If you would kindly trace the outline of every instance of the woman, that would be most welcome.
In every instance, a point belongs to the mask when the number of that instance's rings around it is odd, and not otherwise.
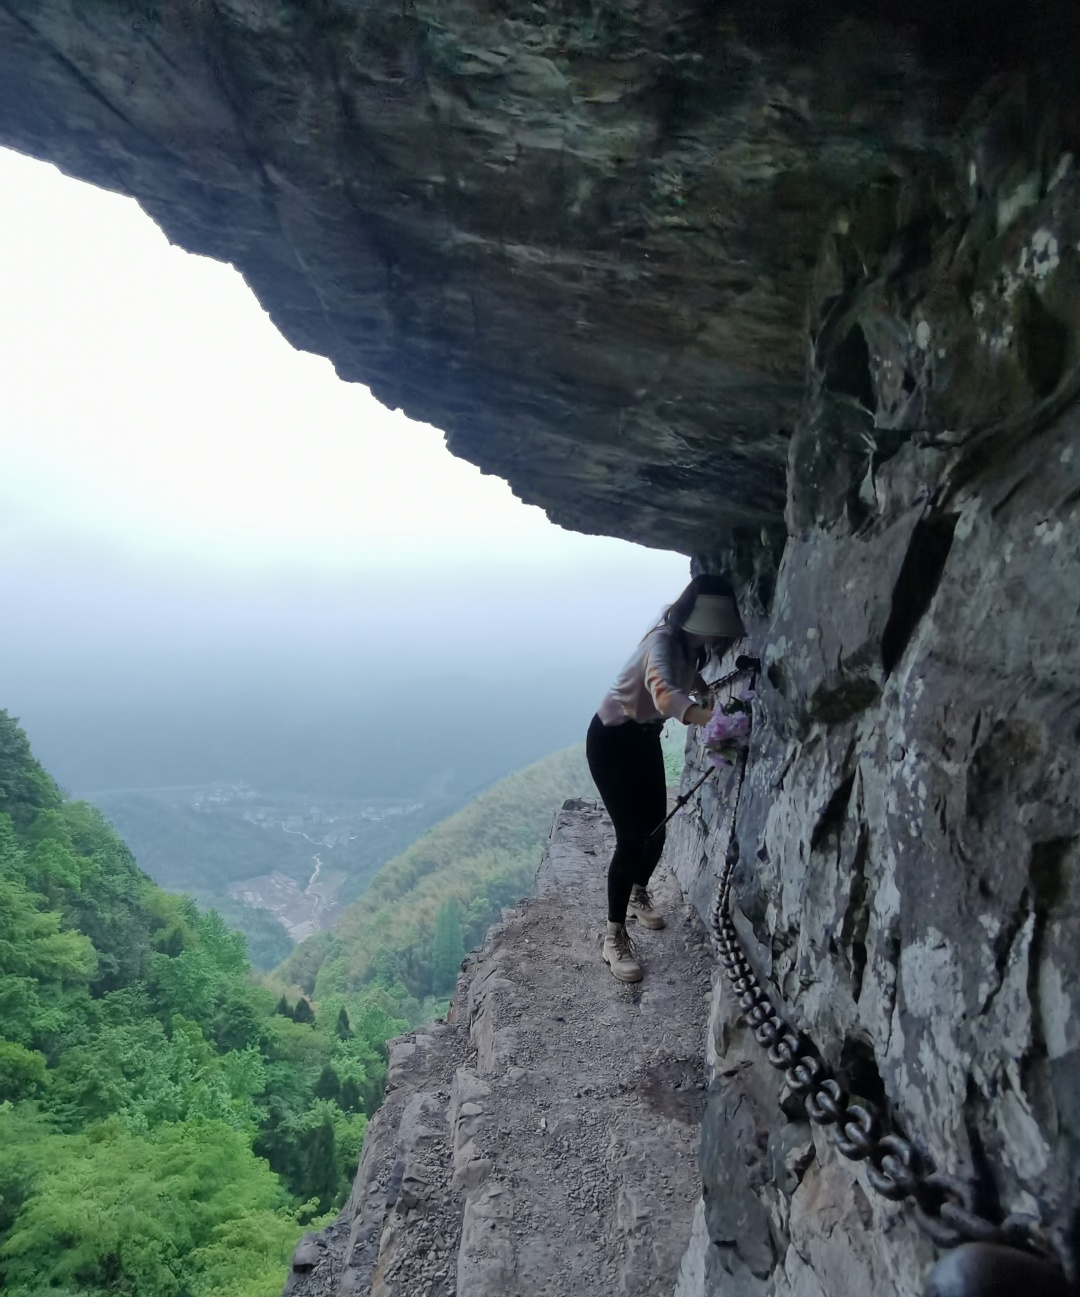
[[[600,706],[588,729],[586,749],[590,770],[615,829],[616,843],[608,874],[608,921],[601,957],[619,981],[639,982],[643,974],[625,927],[628,912],[646,928],[664,928],[664,920],[653,908],[647,886],[662,852],[665,830],[656,831],[667,811],[666,781],[660,734],[667,717],[695,725],[707,724],[712,715],[712,705],[695,701],[692,692],[706,699],[709,692],[699,673],[711,653],[720,653],[745,633],[729,581],[715,574],[695,577],[654,628],[647,633]]]

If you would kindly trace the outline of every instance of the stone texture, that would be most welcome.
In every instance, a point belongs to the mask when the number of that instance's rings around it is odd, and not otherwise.
[[[739,808],[738,922],[795,1025],[809,1033],[856,1093],[877,1102],[948,1171],[971,1183],[976,1205],[991,1215],[1026,1210],[1066,1234],[1080,1203],[1076,1174],[1080,1102],[1076,961],[1080,779],[1075,759],[1080,713],[1080,414],[1076,407],[1080,187],[1068,155],[1038,160],[1033,140],[1013,138],[1014,166],[990,168],[976,149],[957,186],[891,196],[876,258],[837,253],[832,235],[822,264],[848,264],[847,279],[824,277],[809,305],[817,330],[808,404],[791,446],[787,542],[771,608],[754,629],[764,666],[747,780]],[[815,1131],[814,1155],[795,1182],[768,1165],[768,1141],[804,1141],[806,1123],[785,1118],[776,1085],[726,992],[714,1004],[709,1055],[713,1080],[702,1134],[708,1267],[697,1294],[919,1293],[936,1253],[906,1211],[883,1202]],[[700,908],[713,894],[731,788],[711,784],[675,830],[675,870]],[[1000,136],[1018,102],[1005,96],[981,118],[983,135]],[[933,231],[910,273],[896,272],[912,236],[908,218]],[[1022,341],[1033,318],[1058,349]],[[863,340],[841,363],[835,358],[854,332]],[[1028,112],[1044,133],[1054,116]],[[1035,371],[1026,345],[1043,347]],[[1052,360],[1053,384],[1038,377]]]
[[[500,476],[562,524],[689,552],[733,548],[751,566],[764,529],[770,553],[779,544],[786,448],[803,393],[806,300],[823,234],[839,205],[869,184],[951,165],[954,129],[973,91],[1006,55],[1016,62],[1060,41],[1072,7],[1044,4],[1041,18],[1005,35],[1010,6],[944,2],[806,5],[778,0],[619,0],[498,0],[409,0],[399,5],[326,0],[4,0],[0,5],[0,142],[55,162],[68,173],[132,194],[178,244],[235,263],[293,344],[329,356],[343,378],[368,384],[382,401],[445,429],[452,450]]]

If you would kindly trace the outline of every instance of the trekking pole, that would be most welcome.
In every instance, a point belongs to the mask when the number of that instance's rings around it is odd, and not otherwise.
[[[666,827],[667,823],[682,809],[691,798],[703,785],[715,771],[716,767],[710,767],[688,791],[677,798],[675,805],[665,818],[647,835],[646,842]]]

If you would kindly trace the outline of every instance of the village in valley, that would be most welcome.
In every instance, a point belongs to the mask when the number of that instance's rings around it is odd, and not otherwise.
[[[235,778],[194,786],[136,789],[95,795],[94,799],[131,844],[141,864],[153,876],[195,895],[203,905],[220,905],[227,899],[241,907],[264,911],[277,920],[294,943],[331,926],[338,910],[353,900],[379,866],[409,844],[443,813],[443,808],[416,798],[346,798],[287,791],[270,792]]]

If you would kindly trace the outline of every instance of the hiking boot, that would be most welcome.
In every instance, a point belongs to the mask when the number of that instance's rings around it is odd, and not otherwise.
[[[654,910],[650,894],[646,887],[635,885],[632,889],[628,907],[628,916],[634,917],[645,927],[652,929],[661,929],[665,927],[665,919]]]
[[[615,978],[624,982],[636,982],[642,980],[642,969],[635,957],[634,947],[624,925],[609,921],[603,943],[602,958]]]

